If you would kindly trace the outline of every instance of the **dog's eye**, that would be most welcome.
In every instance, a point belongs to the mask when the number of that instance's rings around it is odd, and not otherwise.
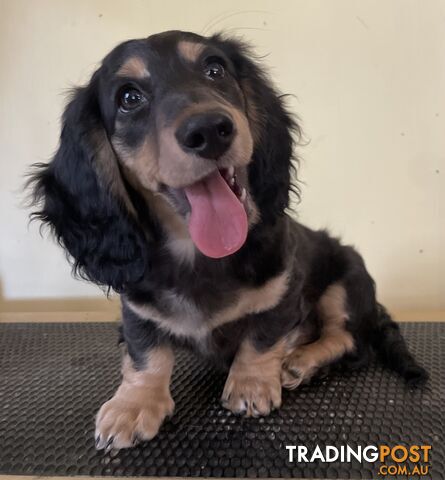
[[[212,79],[223,78],[225,74],[225,70],[223,64],[217,61],[210,61],[205,67],[204,72],[206,76]]]
[[[118,94],[118,104],[121,111],[125,113],[135,109],[147,100],[140,91],[135,88],[131,86],[128,86],[121,89]]]

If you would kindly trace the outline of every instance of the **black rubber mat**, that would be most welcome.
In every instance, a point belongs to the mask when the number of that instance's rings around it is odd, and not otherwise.
[[[188,353],[179,352],[171,391],[176,402],[175,415],[165,423],[157,437],[132,449],[105,454],[95,451],[93,438],[94,416],[101,404],[110,397],[119,383],[120,360],[116,324],[0,324],[0,474],[53,475],[195,476],[230,477],[377,478],[374,464],[318,463],[289,464],[286,445],[305,445],[310,448],[327,445],[432,444],[431,471],[425,478],[445,479],[444,422],[445,323],[412,323],[401,325],[410,347],[431,374],[431,380],[425,389],[410,391],[397,376],[375,365],[363,371],[345,374],[335,373],[324,379],[284,394],[282,408],[265,418],[245,419],[234,416],[220,407],[219,400],[225,377]]]

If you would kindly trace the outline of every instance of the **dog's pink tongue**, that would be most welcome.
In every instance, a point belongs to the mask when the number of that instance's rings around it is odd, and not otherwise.
[[[189,231],[193,241],[199,250],[208,257],[217,258],[225,257],[239,250],[246,240],[248,227],[247,217],[244,207],[223,178],[217,169],[214,173],[190,186],[184,189],[191,206],[191,215],[189,221]]]

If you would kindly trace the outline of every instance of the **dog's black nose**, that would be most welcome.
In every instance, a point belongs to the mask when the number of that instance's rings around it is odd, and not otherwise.
[[[230,117],[226,114],[213,112],[193,115],[184,120],[176,132],[176,137],[183,150],[194,153],[204,158],[217,160],[229,147],[234,137],[235,131],[233,123]]]

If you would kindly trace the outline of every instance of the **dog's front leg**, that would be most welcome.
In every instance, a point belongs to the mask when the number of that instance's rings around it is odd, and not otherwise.
[[[149,325],[143,321],[132,319],[124,316],[124,336],[128,353],[124,354],[122,368],[122,382],[113,397],[102,405],[96,417],[96,449],[118,449],[130,447],[140,440],[149,440],[156,436],[161,425],[165,418],[173,413],[174,403],[170,393],[170,380],[174,362],[174,355],[170,346],[157,340],[155,335],[149,329]]]
[[[250,416],[268,415],[272,409],[281,406],[281,368],[285,347],[284,341],[279,341],[274,345],[266,349],[258,349],[252,340],[247,338],[242,343],[231,366],[225,385],[222,397],[223,406],[235,413]]]

